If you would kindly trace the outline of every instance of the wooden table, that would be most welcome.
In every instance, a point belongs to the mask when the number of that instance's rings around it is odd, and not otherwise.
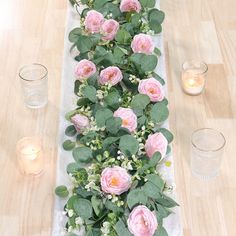
[[[236,98],[236,4],[235,0],[222,1],[218,0],[162,0],[162,8],[166,12],[165,33],[165,47],[169,80],[170,116],[171,128],[175,135],[174,150],[177,190],[185,236],[217,236],[234,236],[236,232],[236,180],[235,175],[236,157]],[[0,235],[7,236],[42,236],[51,235],[52,217],[54,197],[53,192],[55,185],[55,175],[57,152],[57,135],[60,94],[60,86],[64,31],[67,0],[0,0],[0,99],[1,103],[0,122]],[[215,128],[223,132],[227,140],[227,144],[223,162],[221,175],[212,182],[206,183],[199,181],[191,176],[189,165],[189,141],[192,131],[202,127],[210,127]],[[46,65],[49,71],[49,104],[44,110],[30,110],[24,107],[20,94],[20,87],[17,73],[20,66],[33,62],[39,62]],[[44,139],[44,148],[46,159],[45,174],[38,178],[30,178],[20,175],[16,163],[15,146],[17,141],[23,136],[42,135]],[[186,96],[181,90],[180,83],[181,63],[191,58],[196,59],[200,58],[209,64],[209,73],[206,90],[203,95],[195,97]]]

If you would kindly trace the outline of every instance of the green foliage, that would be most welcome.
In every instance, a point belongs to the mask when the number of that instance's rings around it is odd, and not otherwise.
[[[58,186],[55,190],[55,194],[60,197],[63,198],[67,197],[69,194],[69,193],[66,186],[62,185],[60,186]]]
[[[89,99],[90,101],[95,103],[97,100],[96,94],[97,92],[95,87],[88,85],[87,84],[84,88],[83,86],[82,93],[84,97]]]
[[[122,122],[121,118],[117,117],[110,117],[110,118],[106,120],[106,130],[110,132],[112,134],[117,134],[117,133],[121,127],[122,123]]]
[[[90,201],[86,199],[80,198],[76,197],[73,203],[73,207],[75,211],[78,215],[84,219],[90,219],[88,218],[92,217],[93,211],[92,205]]]
[[[75,135],[77,132],[74,126],[75,125],[71,125],[67,127],[65,131],[65,134],[70,137],[76,136]]]
[[[130,209],[132,209],[135,205],[140,204],[146,205],[146,204],[148,200],[147,196],[144,192],[143,189],[139,188],[132,190],[128,193],[127,198],[127,203]]]
[[[142,73],[153,71],[156,67],[157,65],[157,61],[158,61],[156,56],[154,55],[148,55],[141,53],[135,53],[131,55],[130,60],[135,65],[136,69],[137,69]]]
[[[163,122],[167,119],[169,115],[169,111],[167,107],[164,103],[160,102],[159,102],[154,105],[153,106],[150,113],[151,119],[154,123],[161,123]]]
[[[74,142],[70,140],[65,140],[63,143],[63,149],[67,151],[69,151],[73,149],[74,149],[75,145],[76,145],[75,142]]]
[[[132,235],[127,228],[124,223],[122,219],[118,219],[120,220],[116,223],[115,228],[116,232],[118,235],[119,236],[132,236]]]
[[[117,34],[115,40],[116,38],[116,41],[120,44],[127,44],[131,42],[131,38],[132,38],[129,32],[124,29],[120,29]]]
[[[146,108],[146,107],[150,102],[150,98],[146,95],[140,94],[138,94],[134,96],[131,102],[131,107],[134,109],[141,109],[141,110]]]
[[[121,151],[125,154],[129,156],[131,155],[135,155],[137,153],[139,145],[137,140],[131,135],[125,135],[120,138],[119,147]]]
[[[92,152],[90,148],[86,147],[78,147],[74,149],[73,150],[72,155],[76,162],[78,162],[87,163],[91,161],[92,157]]]
[[[106,120],[107,120],[112,117],[113,117],[113,112],[110,110],[106,108],[101,108],[103,109],[98,110],[95,115],[96,122],[98,126],[98,127],[102,127],[105,126]]]

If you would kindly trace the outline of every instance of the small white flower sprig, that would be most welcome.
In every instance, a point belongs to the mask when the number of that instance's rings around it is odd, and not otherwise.
[[[164,12],[154,8],[155,1],[143,0],[132,0],[137,7],[130,9],[130,1],[124,0],[109,1],[91,0],[82,0],[78,1],[70,0],[73,5],[85,4],[84,10],[80,13],[81,19],[81,25],[70,32],[69,39],[77,48],[80,53],[75,59],[79,62],[76,71],[75,93],[78,97],[76,109],[68,113],[65,118],[72,123],[67,128],[65,133],[70,138],[63,143],[64,150],[71,151],[74,161],[66,167],[71,180],[72,187],[60,186],[56,188],[56,194],[62,197],[68,197],[64,210],[68,220],[66,226],[67,231],[76,235],[80,228],[84,227],[87,235],[119,236],[124,234],[130,236],[134,228],[127,224],[128,220],[132,224],[131,214],[138,207],[144,207],[145,211],[154,212],[155,216],[150,229],[150,235],[166,232],[162,225],[163,219],[171,213],[170,209],[178,204],[164,193],[172,191],[172,186],[164,180],[164,175],[157,170],[156,166],[161,166],[168,151],[167,145],[172,141],[173,137],[169,131],[161,126],[168,116],[167,100],[164,98],[162,86],[164,82],[154,71],[160,51],[153,46],[151,35],[161,32],[161,24],[164,18]],[[158,135],[162,145],[156,148],[155,139]],[[122,178],[115,174],[115,170],[122,174]],[[147,84],[143,84],[146,80]],[[154,216],[151,212],[150,216]]]

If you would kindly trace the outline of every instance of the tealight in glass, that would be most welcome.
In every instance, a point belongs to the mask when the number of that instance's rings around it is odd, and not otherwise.
[[[182,87],[185,93],[186,93],[190,95],[198,95],[202,93],[205,87],[207,71],[208,71],[208,67],[206,63],[199,61],[188,61],[183,64],[182,73]]]

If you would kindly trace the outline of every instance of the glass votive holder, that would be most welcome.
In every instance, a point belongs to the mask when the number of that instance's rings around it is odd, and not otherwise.
[[[202,93],[205,87],[207,71],[208,71],[208,67],[206,63],[192,60],[193,61],[188,61],[183,64],[182,69],[182,87],[185,93],[189,94],[190,95],[198,95]]]
[[[210,128],[204,128],[195,131],[192,135],[191,142],[191,168],[193,175],[194,175],[204,180],[207,180],[215,177],[219,174],[220,170],[221,161],[223,156],[224,148],[226,141],[224,135],[218,131]]]
[[[17,158],[20,169],[23,174],[28,175],[38,175],[42,172],[44,167],[44,163],[42,145],[41,139],[37,137],[25,137],[18,141],[16,150],[17,154]]]
[[[34,63],[35,64],[27,65],[25,66],[20,69],[19,73],[24,101],[26,105],[30,108],[39,108],[43,107],[47,104],[48,100],[48,71],[46,67],[40,64]]]

